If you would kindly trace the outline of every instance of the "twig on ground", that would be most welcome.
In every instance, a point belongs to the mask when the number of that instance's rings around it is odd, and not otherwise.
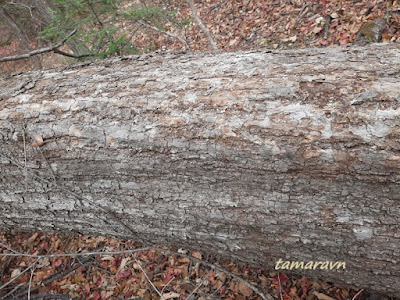
[[[313,294],[314,295],[320,300],[335,300],[335,299],[322,293],[320,293],[316,291],[314,291]]]
[[[246,284],[250,288],[264,300],[271,300],[272,298],[266,296],[256,287],[250,283],[239,276],[217,265],[213,264],[201,259],[196,258],[192,256],[170,250],[157,247],[148,246],[146,247],[128,250],[116,251],[93,252],[79,253],[53,254],[47,255],[35,255],[20,253],[0,253],[0,256],[18,256],[38,258],[42,258],[49,257],[47,258],[56,257],[68,257],[100,255],[111,255],[130,254],[150,250],[154,250],[162,252],[187,258],[193,261],[198,262],[204,265],[222,272]]]
[[[216,43],[212,38],[210,33],[206,26],[204,25],[202,21],[198,15],[197,10],[194,4],[193,0],[186,0],[186,1],[190,7],[193,17],[205,35],[209,43],[213,50],[217,51],[219,49]]]
[[[90,56],[94,56],[94,54],[76,55],[70,54],[57,49],[59,47],[60,47],[65,44],[68,38],[69,38],[77,32],[77,29],[75,29],[67,35],[62,41],[57,44],[53,46],[35,50],[25,54],[21,55],[17,55],[4,57],[0,58],[0,62],[13,61],[15,60],[26,59],[36,55],[48,52],[53,52],[64,55],[70,57],[76,58],[80,58]]]
[[[1,298],[0,299],[7,299],[8,296],[11,295],[22,286],[26,283],[24,282],[21,283],[17,285],[9,292]]]
[[[196,293],[197,291],[203,284],[207,279],[210,274],[214,271],[214,268],[211,268],[211,270],[209,272],[198,285],[189,295],[187,298],[187,300],[190,300],[190,298],[193,294],[194,296],[195,291]]]
[[[45,299],[62,300],[77,300],[79,299],[73,298],[67,295],[55,294],[39,294],[30,297],[30,300],[41,299]],[[18,299],[21,300],[29,300],[29,298],[25,298],[23,299]]]
[[[136,258],[134,258],[139,267],[143,273],[147,280],[151,286],[156,292],[160,297],[162,300],[166,300],[165,299],[158,289],[154,285],[139,262]]]
[[[31,288],[31,292],[33,292],[44,286],[46,286],[54,281],[59,279],[71,273],[80,267],[85,263],[90,261],[92,257],[90,256],[84,258],[81,263],[77,263],[77,264],[70,267],[69,269],[63,270],[51,275],[39,282],[35,287]],[[20,297],[27,293],[27,289],[25,289],[14,296],[16,297]]]
[[[302,9],[301,7],[300,13],[295,24],[296,27],[300,22],[303,17],[307,14],[309,10],[307,9],[312,9],[312,3],[304,3]]]
[[[175,279],[175,276],[173,276],[166,284],[161,291],[161,294],[163,294],[165,289],[166,289],[169,284]]]
[[[93,56],[96,56],[96,54],[86,54],[78,55],[72,54],[62,51],[58,49],[53,49],[52,51],[55,53],[65,56],[78,59],[81,58]]]
[[[13,1],[9,1],[11,2],[7,2],[6,5],[8,4],[13,5],[19,6],[23,7],[28,10],[31,17],[33,19],[39,22],[40,24],[47,25],[46,23],[41,20],[33,16],[32,9],[36,8],[32,5],[30,6],[26,5],[22,3],[17,2],[17,3]],[[32,3],[33,4],[33,0]]]
[[[13,282],[21,276],[32,268],[34,267],[34,265],[42,258],[37,258],[34,263],[29,266],[22,271],[21,273],[16,276],[12,278],[7,282],[1,286],[0,285],[0,290],[1,290]],[[3,255],[1,252],[0,255]]]
[[[13,248],[6,246],[8,245],[4,245],[4,244],[0,242],[0,246],[4,247],[5,248],[14,253],[17,253],[18,255],[18,252],[12,249]]]
[[[282,289],[280,279],[280,275],[278,272],[278,281],[279,285],[280,299],[283,300],[282,291]]]
[[[221,288],[224,284],[225,283],[221,283],[221,285],[210,295],[215,295]]]
[[[28,285],[28,300],[32,299],[31,298],[31,289],[32,281],[34,273],[36,267],[36,263],[40,260],[38,259],[34,264],[32,268],[31,269],[31,273]]]
[[[332,20],[332,17],[329,15],[325,17],[325,21],[324,30],[323,38],[326,40],[329,34],[329,30],[330,24]]]
[[[165,34],[169,36],[177,39],[181,42],[185,44],[186,49],[190,48],[186,40],[179,36],[172,33],[171,32],[162,30],[154,26],[148,24],[142,21],[139,21],[140,24],[144,26],[159,32]]]
[[[361,289],[352,299],[353,300],[355,300],[364,290],[365,289]]]

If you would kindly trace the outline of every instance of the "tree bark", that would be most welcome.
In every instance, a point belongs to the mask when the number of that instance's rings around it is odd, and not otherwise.
[[[400,83],[400,54],[398,45],[375,45],[365,48],[335,48],[227,53],[172,54],[120,57],[102,61],[0,78],[0,229],[59,231],[73,230],[78,232],[129,238],[146,243],[154,243],[204,250],[265,267],[275,267],[277,261],[345,261],[346,270],[291,270],[295,272],[395,295],[400,295]]]

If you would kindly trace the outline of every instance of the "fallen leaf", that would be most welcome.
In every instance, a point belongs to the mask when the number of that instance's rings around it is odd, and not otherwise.
[[[253,291],[250,287],[249,287],[243,282],[239,282],[238,287],[239,291],[243,296],[248,297],[252,295]]]
[[[335,299],[331,297],[321,293],[314,291],[313,294],[314,295],[320,300],[335,300]]]
[[[123,270],[126,265],[128,262],[129,261],[128,258],[123,258],[121,261],[118,271],[119,271]]]
[[[37,232],[33,234],[24,244],[32,244],[34,240],[38,237],[39,233]]]
[[[32,134],[32,137],[34,141],[34,143],[32,143],[32,146],[35,147],[42,147],[44,144],[43,138],[39,135],[38,134],[34,134],[33,136]]]
[[[316,34],[322,31],[324,29],[321,27],[316,27],[311,31],[315,34]]]
[[[20,275],[21,273],[20,269],[14,269],[11,274],[11,278],[13,278]]]
[[[171,293],[166,293],[162,294],[162,296],[164,299],[179,298],[181,295],[177,293],[169,292]]]
[[[294,286],[290,288],[289,296],[293,298],[293,300],[296,296],[297,298],[297,290],[296,286]]]

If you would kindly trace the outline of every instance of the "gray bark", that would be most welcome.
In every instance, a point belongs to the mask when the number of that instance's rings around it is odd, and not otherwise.
[[[278,259],[294,261],[346,261],[346,270],[296,271],[311,276],[396,295],[400,295],[400,77],[399,45],[374,45],[366,48],[336,48],[228,53],[171,54],[123,57],[62,68],[17,75],[0,79],[0,229],[17,228],[23,230],[70,231],[129,238],[148,243],[164,244],[213,252],[249,263],[273,268]]]

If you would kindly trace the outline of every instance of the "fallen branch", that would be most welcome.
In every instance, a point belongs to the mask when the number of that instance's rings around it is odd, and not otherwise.
[[[197,10],[192,0],[187,0],[188,5],[189,5],[192,12],[193,17],[198,24],[201,30],[202,30],[206,37],[209,43],[213,50],[219,50],[219,49],[216,43],[212,38],[210,33],[206,26],[204,25],[197,13]]]
[[[186,40],[179,36],[172,33],[168,31],[161,30],[154,26],[152,26],[144,22],[140,21],[139,23],[144,26],[159,32],[165,34],[169,36],[177,39],[181,42],[185,44],[186,49],[189,49],[189,46]]]
[[[332,17],[329,15],[325,17],[325,22],[323,38],[326,40],[328,38],[330,25],[332,20]]]
[[[56,273],[51,275],[44,279],[35,286],[30,289],[32,293],[33,292],[39,289],[44,286],[48,285],[54,281],[64,277],[65,276],[71,273],[83,265],[84,265],[91,260],[93,256],[88,256],[83,259],[81,263],[77,263],[69,268]],[[24,289],[14,296],[17,297],[21,297],[28,292],[28,289]]]
[[[209,262],[205,260],[194,257],[193,256],[178,252],[167,249],[157,247],[147,246],[148,247],[118,251],[98,251],[82,253],[71,253],[59,254],[41,255],[37,255],[22,253],[0,253],[0,256],[13,256],[30,257],[38,259],[44,258],[65,257],[94,256],[92,255],[112,255],[131,254],[144,251],[151,250],[159,251],[167,254],[180,256],[202,264],[213,269],[215,269],[228,275],[237,280],[242,282],[254,291],[258,295],[264,300],[273,300],[270,296],[265,294],[255,286],[246,280],[239,276],[215,264]]]
[[[95,54],[88,54],[76,55],[65,52],[58,49],[53,49],[52,51],[55,53],[65,56],[78,59],[80,58],[92,56],[95,56]]]
[[[57,49],[58,48],[65,44],[68,38],[69,38],[77,32],[77,29],[75,29],[65,37],[62,41],[57,44],[53,46],[36,50],[30,52],[22,55],[18,55],[5,57],[0,58],[0,62],[13,61],[22,59],[26,59],[36,55],[48,52],[52,52],[66,56],[74,58],[80,58],[89,56],[93,56],[93,54],[77,55],[70,54]]]
[[[62,300],[79,300],[75,298],[73,298],[67,295],[55,294],[39,294],[37,295],[31,296],[28,298],[24,298],[19,300],[24,300],[45,299]]]

